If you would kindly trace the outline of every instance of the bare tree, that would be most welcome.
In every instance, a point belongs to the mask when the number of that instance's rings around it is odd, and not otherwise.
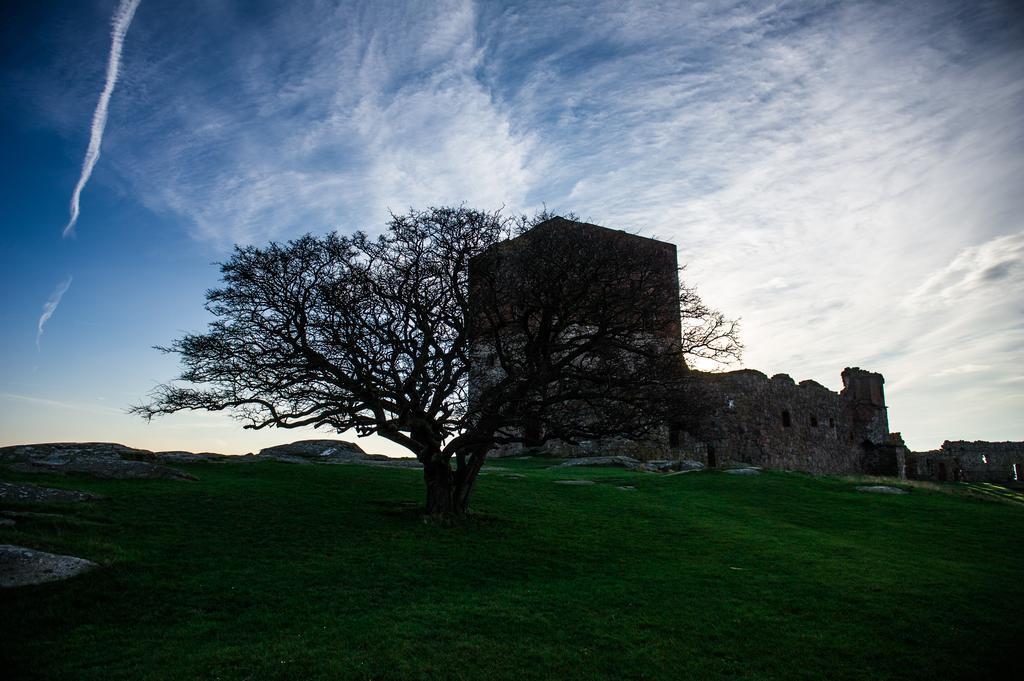
[[[635,322],[652,323],[665,311],[626,310],[627,296],[618,293],[628,266],[594,259],[582,270],[574,248],[549,248],[545,259],[522,258],[503,244],[539,243],[541,230],[507,242],[536,222],[463,208],[435,208],[392,217],[381,236],[306,236],[284,244],[240,248],[221,266],[223,286],[208,292],[206,308],[216,317],[205,333],[187,334],[163,350],[181,355],[180,383],[159,386],[150,402],[132,409],[145,418],[189,409],[228,410],[249,428],[320,426],[380,435],[409,449],[424,466],[428,514],[446,516],[466,514],[476,478],[489,450],[500,443],[598,435],[616,429],[629,438],[649,430],[675,380],[684,381],[686,353],[722,357],[738,352],[734,325],[701,305],[692,291],[674,292],[676,328],[680,301],[690,322],[678,343],[657,342]],[[491,346],[505,375],[481,381],[479,353]],[[633,292],[655,288],[634,261],[630,282]],[[574,408],[599,410],[604,419],[566,417]],[[582,282],[600,286],[585,293]]]

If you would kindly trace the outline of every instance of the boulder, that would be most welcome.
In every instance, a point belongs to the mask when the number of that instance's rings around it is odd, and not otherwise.
[[[761,471],[756,468],[736,468],[723,471],[726,473],[733,475],[759,475]]]
[[[66,579],[98,567],[94,562],[76,557],[49,553],[12,545],[0,545],[0,587],[19,587]]]
[[[311,440],[304,440],[262,449],[256,456],[267,458],[280,457],[290,457],[325,460],[340,460],[356,458],[388,458],[377,455],[367,455],[357,444],[342,440],[322,439],[315,439]]]
[[[625,456],[598,456],[596,457],[584,457],[574,458],[557,465],[556,467],[599,466],[615,466],[625,468],[628,470],[649,470],[645,463],[631,457]]]
[[[856,487],[857,491],[870,493],[891,494],[906,494],[909,492],[904,489],[896,487],[883,485],[871,485],[869,486],[860,486]]]
[[[175,464],[188,464],[206,462],[222,462],[231,458],[227,455],[207,452],[197,453],[175,450],[177,451],[163,451],[154,453],[156,458],[161,464],[177,465]]]
[[[245,456],[246,460],[269,460],[288,463],[306,464],[311,463],[375,465],[385,467],[421,468],[421,464],[414,458],[394,458],[382,455],[367,454],[356,444],[341,440],[320,439],[322,440],[306,440],[262,449],[258,454]]]
[[[116,443],[94,442],[84,443],[46,443],[0,447],[0,463],[33,463],[55,465],[60,465],[76,461],[106,459],[155,462],[156,458],[153,452],[129,447]]]
[[[704,464],[698,461],[692,460],[656,460],[646,462],[647,469],[659,472],[687,472],[701,470],[705,468]]]

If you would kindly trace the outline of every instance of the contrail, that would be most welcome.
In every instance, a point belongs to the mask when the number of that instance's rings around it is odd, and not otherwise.
[[[38,321],[36,342],[37,350],[40,350],[40,341],[44,330],[44,326],[56,310],[63,296],[70,287],[73,278],[69,275],[67,278],[59,283],[49,298],[43,306],[43,311]]]
[[[121,55],[125,36],[140,0],[122,0],[113,16],[110,53],[107,66],[106,81],[93,115],[90,140],[83,163],[81,174],[73,192],[70,203],[70,220],[63,232],[63,238],[74,234],[74,227],[79,216],[79,204],[81,192],[89,179],[100,154],[100,148],[107,119],[109,102],[119,74]]]

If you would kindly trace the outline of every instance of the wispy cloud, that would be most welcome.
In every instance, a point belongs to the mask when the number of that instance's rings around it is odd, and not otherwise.
[[[955,305],[966,305],[975,306],[1001,300],[1010,292],[1024,292],[1024,231],[1019,233],[995,238],[978,245],[967,247],[957,254],[950,263],[930,276],[908,296],[904,304],[910,307],[927,307]]]
[[[115,408],[81,402],[70,402],[36,397],[12,393],[0,392],[0,400],[10,400],[27,403],[44,407],[50,407],[60,409],[112,415],[123,415],[124,411]]]
[[[952,367],[942,370],[935,374],[936,377],[953,376],[987,371],[991,368],[987,365],[966,364],[961,366]]]
[[[1024,34],[1015,2],[946,0],[923,3],[774,1],[499,3],[458,0],[407,4],[306,0],[278,5],[255,18],[230,3],[199,3],[190,14],[163,9],[159,35],[143,23],[131,29],[149,49],[119,84],[117,105],[131,112],[132,125],[106,141],[105,158],[132,195],[215,249],[314,231],[379,226],[385,209],[466,201],[482,207],[571,210],[602,224],[634,229],[677,243],[689,277],[709,302],[743,319],[748,366],[837,386],[842,366],[859,364],[886,373],[894,424],[923,447],[936,445],[956,423],[970,424],[978,435],[1002,416],[962,415],[956,404],[1006,401],[1006,377],[1019,376],[1024,357],[1019,215],[1024,214]],[[66,110],[50,117],[66,128]]]
[[[109,102],[119,75],[121,57],[125,36],[141,0],[122,0],[114,14],[112,23],[111,44],[106,73],[106,80],[93,115],[90,133],[90,139],[83,163],[80,176],[73,191],[70,203],[70,219],[61,236],[66,237],[74,234],[74,229],[80,213],[80,200],[81,194],[92,173],[100,155],[100,150],[108,115]]]
[[[72,282],[72,277],[69,275],[66,279],[62,280],[57,286],[47,301],[43,304],[43,311],[38,320],[37,325],[36,346],[38,351],[46,322],[50,319],[56,310],[62,298],[69,288]]]
[[[173,16],[164,29],[180,38],[169,57],[133,63],[132,78],[119,92],[119,104],[141,112],[104,150],[113,168],[151,210],[173,214],[195,237],[219,247],[286,237],[311,229],[375,227],[391,208],[447,203],[518,207],[540,200],[528,196],[543,169],[535,130],[513,120],[498,94],[479,78],[486,50],[476,2],[448,0],[396,8],[387,3],[297,3],[278,6],[272,21],[256,23],[207,7],[195,21],[212,23],[211,33],[181,34]],[[164,82],[168,87],[148,89],[135,83]],[[144,45],[151,42],[149,35],[139,34]],[[211,45],[211,34],[223,39]]]

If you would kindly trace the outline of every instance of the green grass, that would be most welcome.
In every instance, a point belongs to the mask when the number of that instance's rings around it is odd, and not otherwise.
[[[705,472],[669,476],[608,469],[548,469],[548,460],[496,461],[477,486],[474,520],[451,529],[423,523],[418,509],[424,489],[418,471],[351,466],[304,466],[270,463],[199,464],[187,467],[200,482],[107,481],[6,474],[2,477],[99,492],[104,501],[30,508],[68,514],[62,518],[21,518],[15,528],[0,527],[0,541],[91,558],[106,567],[66,582],[0,591],[0,676],[6,679],[516,679],[912,679],[999,678],[1024,641],[1024,506],[915,487],[907,496],[856,493],[854,481],[778,473],[747,477]],[[554,479],[595,479],[591,486],[557,485]]]

